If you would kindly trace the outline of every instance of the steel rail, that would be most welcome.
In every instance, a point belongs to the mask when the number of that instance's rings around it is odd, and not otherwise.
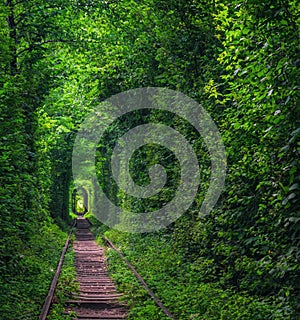
[[[54,276],[46,298],[39,317],[39,320],[46,320],[48,314],[50,309],[55,291],[60,273],[61,271],[65,255],[68,248],[75,224],[76,224],[76,220],[75,220],[68,235],[68,237],[65,244],[61,254],[60,259],[57,266],[56,272]]]
[[[175,320],[177,319],[169,312],[169,311],[160,300],[154,293],[147,284],[144,280],[130,263],[125,257],[120,250],[116,248],[112,242],[107,238],[103,237],[109,247],[116,251],[119,256],[127,265],[129,269],[133,272],[135,276],[140,282],[143,286],[147,292],[152,298],[155,302],[170,319]]]

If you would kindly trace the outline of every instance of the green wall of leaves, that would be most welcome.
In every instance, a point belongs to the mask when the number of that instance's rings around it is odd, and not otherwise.
[[[39,309],[46,287],[43,275],[36,286],[28,280],[27,275],[45,274],[46,281],[52,278],[47,264],[55,265],[64,236],[54,225],[53,221],[61,225],[61,220],[68,221],[72,146],[79,126],[88,112],[100,102],[114,94],[133,88],[148,86],[163,86],[183,92],[203,105],[210,113],[220,130],[227,150],[228,169],[225,189],[211,216],[200,220],[196,214],[203,198],[201,194],[190,210],[180,219],[167,228],[164,233],[136,236],[110,233],[138,266],[159,283],[156,289],[168,301],[173,288],[166,292],[162,289],[163,278],[159,271],[150,268],[139,256],[152,257],[152,249],[161,238],[168,237],[168,243],[177,253],[169,260],[170,267],[164,270],[180,282],[184,277],[175,278],[178,267],[192,272],[191,288],[205,292],[214,292],[212,300],[219,296],[218,290],[231,290],[225,305],[232,307],[235,294],[266,304],[254,319],[296,319],[299,312],[297,305],[299,298],[299,133],[299,4],[294,0],[252,1],[164,1],[149,0],[144,2],[129,0],[116,1],[68,0],[15,1],[8,0],[0,5],[1,64],[0,75],[0,151],[1,174],[0,183],[1,218],[0,233],[0,284],[8,293],[2,296],[0,314],[6,319],[32,319]],[[198,313],[196,298],[188,312],[175,300],[173,313],[184,318],[213,319],[212,314],[200,308]],[[9,318],[17,297],[28,299],[39,291],[33,309],[23,307]],[[207,152],[199,139],[199,154],[203,154],[203,164],[209,163]],[[239,319],[250,319],[251,308]],[[237,314],[224,311],[223,320]],[[44,256],[48,251],[53,252],[48,261]],[[216,298],[217,307],[221,304],[222,298]],[[51,237],[59,233],[59,241]],[[12,290],[17,280],[20,286]],[[137,158],[136,166],[142,166]],[[210,174],[203,171],[204,178]]]

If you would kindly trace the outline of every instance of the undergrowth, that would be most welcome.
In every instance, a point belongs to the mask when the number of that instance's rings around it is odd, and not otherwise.
[[[61,272],[55,292],[54,298],[54,302],[52,305],[49,316],[46,318],[49,320],[60,320],[62,319],[69,320],[73,319],[76,314],[74,313],[65,314],[65,302],[72,297],[73,294],[79,290],[79,285],[76,281],[76,272],[74,264],[74,250],[70,246],[65,256],[63,266]]]
[[[257,296],[249,295],[245,292],[238,292],[231,288],[224,289],[219,281],[205,281],[205,275],[201,273],[207,267],[201,269],[201,265],[184,261],[183,252],[174,251],[171,240],[165,234],[132,235],[128,236],[119,232],[111,230],[105,233],[121,250],[164,304],[177,319],[220,320],[240,319],[245,320],[274,320],[293,319],[291,307],[272,296],[262,298]],[[109,268],[109,272],[124,293],[124,299],[130,304],[130,319],[152,320],[157,319],[168,319],[155,304],[114,250],[108,249],[107,252]],[[204,259],[203,264],[210,263]]]
[[[10,271],[9,277],[3,271],[0,276],[0,319],[7,320],[28,320],[37,319],[41,311],[43,303],[48,291],[56,269],[57,264],[59,260],[62,248],[66,240],[66,234],[53,224],[46,224],[41,228],[25,243],[20,243],[18,249],[21,253],[14,261],[14,272]]]

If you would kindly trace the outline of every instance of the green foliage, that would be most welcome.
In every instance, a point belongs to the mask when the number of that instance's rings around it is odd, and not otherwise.
[[[226,187],[221,200],[211,216],[201,220],[197,219],[197,204],[165,232],[170,234],[174,248],[183,252],[179,260],[186,264],[191,263],[199,267],[204,276],[198,281],[217,284],[222,291],[230,288],[240,296],[254,297],[254,304],[261,303],[263,311],[256,318],[296,317],[298,296],[299,270],[299,167],[299,96],[297,92],[299,73],[298,63],[299,49],[298,25],[299,8],[294,1],[269,3],[252,1],[243,4],[218,2],[214,8],[203,9],[203,4],[184,4],[180,2],[153,3],[154,11],[149,11],[158,20],[152,33],[157,47],[155,58],[158,63],[153,84],[166,85],[188,93],[200,101],[210,111],[220,128],[227,150],[229,165]],[[119,236],[125,253],[135,236]],[[150,273],[149,262],[140,269]],[[272,312],[273,304],[281,305],[279,310]],[[145,255],[137,249],[138,261]],[[235,313],[228,313],[227,317],[237,318]],[[203,41],[205,50],[197,51]],[[146,250],[153,250],[150,240]],[[139,166],[138,156],[132,165]],[[119,192],[119,201],[125,197]],[[139,179],[146,179],[139,173]],[[203,71],[200,77],[199,66]],[[245,314],[252,314],[249,309]],[[166,260],[159,265],[167,264]],[[130,251],[130,257],[135,254]]]
[[[292,309],[286,307],[284,303],[278,301],[273,297],[262,299],[254,295],[248,295],[245,290],[237,292],[232,288],[223,289],[220,284],[209,281],[207,269],[212,267],[212,261],[203,258],[201,262],[187,263],[184,257],[184,252],[174,251],[171,238],[162,233],[143,237],[139,236],[125,236],[116,232],[111,231],[105,234],[126,252],[126,256],[145,280],[150,287],[159,297],[171,312],[179,319],[284,319],[291,319]],[[145,291],[119,258],[115,252],[109,249],[108,254],[110,270],[121,291],[125,293],[124,299],[130,304],[130,319],[165,319],[164,315],[159,312]]]
[[[25,244],[22,237],[17,243],[17,239],[12,238],[11,240],[14,250],[9,257],[5,257],[7,262],[1,271],[0,284],[1,292],[6,292],[1,296],[0,319],[30,319],[37,318],[41,310],[42,305],[50,286],[60,255],[61,250],[66,239],[66,235],[61,231],[55,225],[47,223],[40,230],[36,230],[34,235]],[[11,252],[9,246],[6,255]]]
[[[131,0],[113,1],[20,1],[8,0],[0,5],[0,109],[0,171],[1,225],[0,258],[1,285],[7,294],[1,298],[3,316],[23,319],[35,317],[51,277],[48,266],[53,265],[64,237],[51,222],[50,215],[59,226],[68,219],[71,178],[71,159],[73,142],[80,124],[88,112],[101,101],[116,93],[141,86],[163,86],[182,91],[198,101],[208,110],[220,129],[227,150],[228,168],[225,191],[209,218],[199,219],[198,214],[210,176],[208,152],[201,138],[193,135],[193,131],[177,119],[158,114],[146,115],[135,114],[130,120],[125,120],[109,138],[114,138],[141,121],[162,121],[191,138],[202,168],[201,190],[190,210],[161,233],[139,236],[109,233],[157,293],[177,316],[193,319],[249,319],[296,319],[299,315],[299,194],[300,190],[299,155],[299,4],[293,0],[256,1],[162,1],[150,0],[145,3]],[[145,295],[120,263],[114,254],[110,251],[111,271],[126,293],[132,307],[132,319],[163,319],[163,315]],[[160,203],[169,199],[174,193],[179,172],[176,160],[171,163],[163,163],[168,169],[168,184],[164,193],[150,203],[135,202],[106,180],[105,190],[121,205],[138,210],[147,207],[154,210]],[[159,163],[167,151],[156,147],[155,152],[148,147],[136,152],[130,164],[136,182],[141,185],[149,183],[148,168],[155,163]],[[111,150],[107,147],[98,159],[97,168],[104,178],[110,174],[107,162]],[[105,225],[94,229],[99,233],[107,231]]]
[[[120,292],[125,293],[123,298],[128,305],[130,309],[130,314],[128,319],[169,319],[164,314],[160,308],[156,306],[154,302],[149,296],[145,289],[141,286],[139,282],[132,273],[127,267],[120,259],[117,254],[117,253],[110,249],[106,251],[110,268],[110,272],[115,282],[118,286]]]
[[[55,291],[54,302],[52,305],[49,315],[46,319],[52,320],[69,319],[73,319],[76,314],[69,313],[67,316],[65,313],[65,302],[72,297],[75,293],[79,291],[79,285],[76,281],[76,272],[74,264],[74,253],[70,247],[65,256],[60,276],[59,277],[58,284]]]

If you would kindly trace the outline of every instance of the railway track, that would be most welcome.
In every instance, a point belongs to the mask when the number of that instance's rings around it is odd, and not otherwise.
[[[119,299],[121,295],[117,292],[116,287],[112,280],[108,277],[107,268],[105,262],[104,249],[97,245],[93,236],[89,229],[90,225],[87,219],[79,216],[76,222],[75,240],[73,244],[73,249],[75,253],[75,261],[76,277],[79,284],[79,291],[66,302],[65,314],[74,314],[78,315],[72,319],[77,320],[81,319],[90,320],[97,320],[95,319],[109,320],[126,319],[127,315],[127,310],[125,305],[121,303]],[[47,319],[47,317],[57,281],[52,284],[41,314],[39,320]],[[65,249],[68,245],[66,243],[59,266],[61,266]],[[57,279],[59,274],[59,269]]]
[[[116,286],[110,278],[107,272],[107,268],[105,260],[104,249],[96,244],[93,234],[90,231],[90,225],[89,221],[81,216],[77,217],[76,224],[75,240],[73,244],[73,249],[75,253],[75,260],[76,278],[79,285],[79,291],[72,296],[66,303],[65,314],[77,314],[71,319],[76,320],[84,319],[87,320],[95,320],[99,319],[106,320],[111,320],[126,319],[128,315],[128,311],[125,304],[120,301],[121,294],[117,292]],[[73,226],[65,245],[54,277],[40,315],[38,320],[46,320],[54,295],[55,290],[65,254],[67,250],[72,231],[75,229]],[[118,249],[114,247],[110,240],[105,238],[108,246],[117,251],[120,257],[127,265],[155,302],[170,319],[175,320],[174,316],[172,315],[147,285],[143,279]]]
[[[93,319],[125,319],[127,315],[127,311],[125,307],[119,300],[121,294],[117,293],[116,287],[112,280],[108,276],[105,262],[104,249],[97,245],[93,236],[89,229],[90,225],[88,221],[82,217],[78,217],[77,222],[76,239],[73,245],[75,256],[75,265],[78,284],[79,282],[79,293],[72,299],[67,302],[66,314],[67,313],[76,311],[77,319],[95,320]]]

